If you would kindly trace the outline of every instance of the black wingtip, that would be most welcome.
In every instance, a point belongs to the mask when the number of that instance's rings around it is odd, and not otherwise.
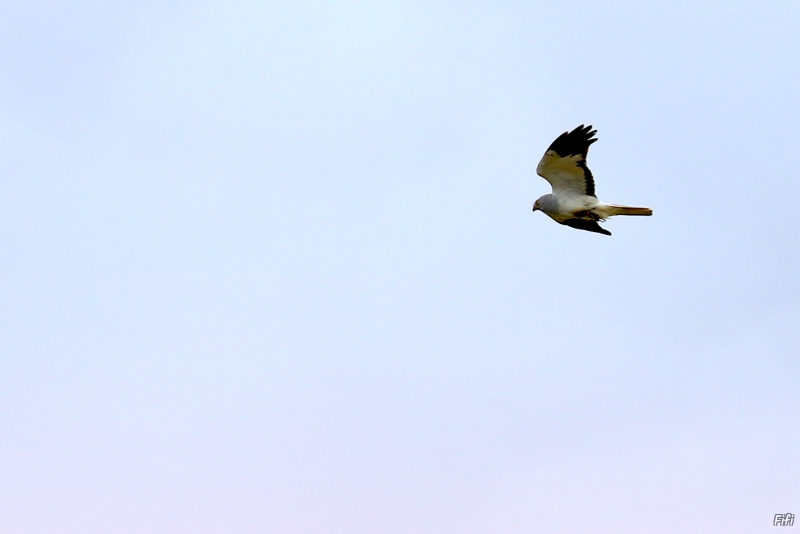
[[[596,221],[574,218],[572,219],[568,219],[562,222],[562,224],[569,226],[573,228],[606,235],[611,236],[611,232],[601,227]]]
[[[580,154],[586,157],[590,145],[598,140],[594,137],[597,131],[592,129],[592,125],[586,126],[582,124],[570,132],[564,132],[552,143],[548,149],[556,152],[559,156],[564,157]]]

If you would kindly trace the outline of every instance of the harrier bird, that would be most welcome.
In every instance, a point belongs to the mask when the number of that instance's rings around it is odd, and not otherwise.
[[[553,193],[542,196],[533,204],[533,211],[540,210],[557,222],[574,228],[608,235],[612,234],[601,226],[597,223],[615,215],[628,215],[647,216],[652,215],[652,210],[647,208],[622,206],[604,203],[596,197],[593,176],[586,164],[586,159],[589,146],[598,140],[593,136],[597,133],[591,125],[586,127],[582,125],[569,132],[562,133],[548,148],[537,167],[537,173],[551,184]]]

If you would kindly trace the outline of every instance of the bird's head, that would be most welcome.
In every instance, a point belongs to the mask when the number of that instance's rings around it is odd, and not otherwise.
[[[540,202],[538,198],[534,203],[533,206],[533,211],[541,210]]]

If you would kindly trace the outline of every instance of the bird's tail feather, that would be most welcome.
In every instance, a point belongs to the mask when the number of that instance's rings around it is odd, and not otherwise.
[[[605,217],[617,215],[642,216],[649,216],[653,214],[652,209],[643,207],[634,207],[615,205],[606,205],[603,210]]]

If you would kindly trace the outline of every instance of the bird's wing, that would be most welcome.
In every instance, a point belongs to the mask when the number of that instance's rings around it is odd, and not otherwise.
[[[594,137],[596,132],[591,125],[585,127],[581,125],[570,132],[566,132],[559,136],[548,148],[537,167],[537,173],[544,178],[551,184],[554,194],[582,195],[595,196],[595,189],[593,177],[586,163],[586,159],[589,146],[598,140]]]
[[[607,235],[611,235],[611,232],[603,228],[595,221],[588,220],[584,219],[574,218],[563,220],[562,224],[569,226],[573,228]]]

